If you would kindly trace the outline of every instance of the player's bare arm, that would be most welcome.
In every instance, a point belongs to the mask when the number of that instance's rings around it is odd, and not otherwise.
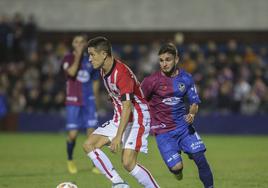
[[[100,88],[100,81],[98,80],[94,80],[93,83],[93,90],[95,98],[95,101],[97,109],[98,110],[100,106],[100,97],[98,96],[100,96],[99,92]]]
[[[198,105],[194,103],[195,104],[190,105],[189,113],[186,115],[186,119],[187,123],[192,124],[194,120],[196,113],[197,115],[198,109]]]
[[[81,57],[83,53],[84,47],[80,46],[76,47],[73,53],[74,53],[74,62],[67,70],[68,75],[72,77],[74,77],[76,74],[79,68],[80,64]]]
[[[129,119],[132,109],[132,102],[129,100],[121,102],[123,106],[122,113],[120,123],[118,128],[116,136],[113,139],[111,143],[111,150],[112,152],[116,152],[120,149],[121,139],[122,141],[122,136],[126,127],[126,126],[128,123]]]

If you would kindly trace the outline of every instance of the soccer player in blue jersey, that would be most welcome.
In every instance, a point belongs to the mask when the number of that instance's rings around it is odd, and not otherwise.
[[[157,145],[163,159],[172,174],[173,173],[178,180],[182,180],[182,175],[183,165],[181,155],[181,151],[187,154],[195,163],[198,169],[200,179],[204,185],[205,188],[213,188],[213,176],[210,167],[204,154],[206,150],[205,145],[193,127],[194,119],[198,111],[198,106],[200,100],[196,90],[192,76],[182,69],[176,68],[179,61],[176,47],[173,44],[169,43],[162,46],[159,51],[160,68],[161,70],[145,78],[142,83],[142,87],[145,97],[150,105],[150,110],[152,117],[151,130],[156,136]],[[187,112],[184,100],[186,96],[190,104],[189,111]]]
[[[62,62],[62,66],[64,70],[66,77],[66,121],[66,128],[68,132],[67,141],[67,149],[68,159],[67,163],[68,171],[72,174],[77,173],[77,168],[73,160],[73,153],[77,136],[78,134],[78,129],[82,128],[86,128],[88,137],[94,130],[97,126],[97,117],[95,99],[98,100],[99,80],[99,72],[93,68],[91,63],[89,62],[89,58],[86,52],[87,38],[83,35],[78,35],[74,37],[72,44],[73,50],[64,57]],[[97,169],[93,167],[93,172],[98,173]]]

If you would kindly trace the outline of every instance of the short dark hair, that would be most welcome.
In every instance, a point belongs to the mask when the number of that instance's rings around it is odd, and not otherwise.
[[[73,41],[76,37],[82,37],[86,42],[88,40],[88,36],[85,34],[81,33],[76,35],[73,37]]]
[[[110,42],[107,38],[100,36],[89,40],[88,43],[88,48],[92,47],[96,49],[97,51],[101,51],[101,50],[105,51],[108,55],[109,56],[111,56],[112,51],[112,47]]]
[[[169,53],[173,55],[173,56],[177,56],[178,54],[177,55],[177,50],[175,45],[171,43],[167,43],[162,46],[161,47],[158,53],[158,55],[164,54],[165,53]]]

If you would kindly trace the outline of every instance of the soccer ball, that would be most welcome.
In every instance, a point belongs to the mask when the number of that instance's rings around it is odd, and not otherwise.
[[[126,183],[122,182],[124,183],[121,183],[113,184],[112,188],[130,188],[130,186]]]
[[[75,183],[67,182],[63,182],[65,183],[61,183],[55,188],[78,188],[77,185],[73,184]]]

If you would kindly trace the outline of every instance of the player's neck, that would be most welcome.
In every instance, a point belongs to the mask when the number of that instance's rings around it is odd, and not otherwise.
[[[172,77],[170,78],[177,76],[179,74],[179,70],[180,69],[176,68],[171,72],[167,73],[161,72],[162,74],[168,77]]]
[[[102,68],[105,75],[110,72],[113,66],[114,60],[112,56],[111,57],[107,57],[107,59],[106,59]]]

